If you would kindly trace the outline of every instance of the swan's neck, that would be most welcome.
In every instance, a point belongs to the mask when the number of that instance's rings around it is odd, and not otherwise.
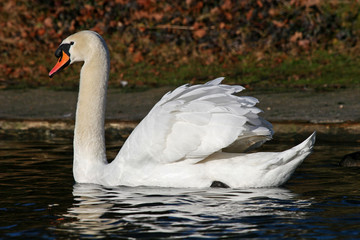
[[[104,48],[102,48],[86,60],[81,70],[80,79],[79,93],[77,105],[74,136],[74,164],[73,169],[74,177],[76,182],[93,182],[101,176],[102,170],[107,163],[104,132],[104,126],[106,99],[107,84],[109,71],[109,55],[105,45]]]

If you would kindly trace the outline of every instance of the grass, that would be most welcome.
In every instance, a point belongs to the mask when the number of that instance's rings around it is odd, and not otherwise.
[[[360,87],[360,63],[359,58],[339,53],[330,53],[323,51],[318,51],[311,54],[305,54],[298,56],[287,56],[282,59],[281,54],[264,56],[261,60],[251,56],[240,57],[237,61],[232,62],[226,61],[220,64],[214,63],[207,65],[203,64],[201,60],[192,60],[187,64],[177,66],[173,64],[151,65],[142,64],[128,65],[119,70],[123,73],[121,80],[126,80],[134,88],[139,88],[146,86],[150,87],[167,85],[176,86],[187,83],[197,84],[222,76],[226,77],[226,83],[235,84],[241,84],[249,87],[263,90],[268,89],[306,88],[321,89],[331,89],[351,87]],[[111,77],[110,85],[114,87],[118,86],[118,73],[113,73]]]

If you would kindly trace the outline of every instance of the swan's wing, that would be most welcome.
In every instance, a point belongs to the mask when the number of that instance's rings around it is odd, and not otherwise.
[[[164,163],[169,163],[184,160],[198,162],[215,152],[221,150],[242,152],[260,145],[272,137],[272,128],[271,124],[259,117],[260,110],[254,106],[259,101],[252,97],[240,97],[232,94],[242,91],[243,87],[220,84],[223,78],[218,78],[205,84],[192,86],[186,85],[179,87],[173,91],[168,93],[158,102],[144,119],[134,130],[122,148],[117,157],[133,163],[142,164],[153,161]]]

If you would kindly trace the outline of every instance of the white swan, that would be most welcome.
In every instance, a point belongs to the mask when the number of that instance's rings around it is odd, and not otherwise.
[[[54,55],[60,59],[49,74],[50,77],[71,63],[84,61],[81,71],[74,136],[74,153],[73,172],[76,183],[93,183],[110,186],[120,185],[135,186],[141,185],[171,187],[204,187],[217,186],[237,188],[278,186],[286,182],[297,167],[311,151],[315,140],[315,133],[302,143],[284,152],[274,153],[263,152],[246,154],[245,151],[259,146],[272,137],[272,125],[258,116],[260,110],[254,107],[258,100],[251,97],[240,97],[232,95],[244,89],[240,86],[221,85],[222,77],[204,84],[191,86],[184,85],[164,95],[149,113],[133,131],[112,163],[107,163],[104,134],[104,120],[107,84],[109,72],[109,53],[106,44],[100,35],[91,31],[82,31],[65,38]]]

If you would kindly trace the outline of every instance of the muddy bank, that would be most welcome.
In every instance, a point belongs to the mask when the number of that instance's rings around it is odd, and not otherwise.
[[[303,91],[275,92],[253,91],[245,90],[240,94],[253,96],[259,99],[258,107],[265,112],[261,115],[272,123],[278,136],[302,136],[316,130],[323,139],[331,138],[341,141],[345,140],[358,141],[360,133],[360,88],[353,89],[340,89],[327,92]],[[44,89],[29,89],[25,90],[0,90],[0,133],[3,137],[10,132],[36,130],[41,134],[62,131],[72,133],[73,123],[76,107],[77,91],[56,91]],[[164,87],[140,92],[125,93],[120,89],[109,89],[106,114],[107,124],[107,132],[117,135],[116,131],[126,130],[119,135],[126,136],[131,129],[144,117],[155,103],[167,92],[174,88]]]

